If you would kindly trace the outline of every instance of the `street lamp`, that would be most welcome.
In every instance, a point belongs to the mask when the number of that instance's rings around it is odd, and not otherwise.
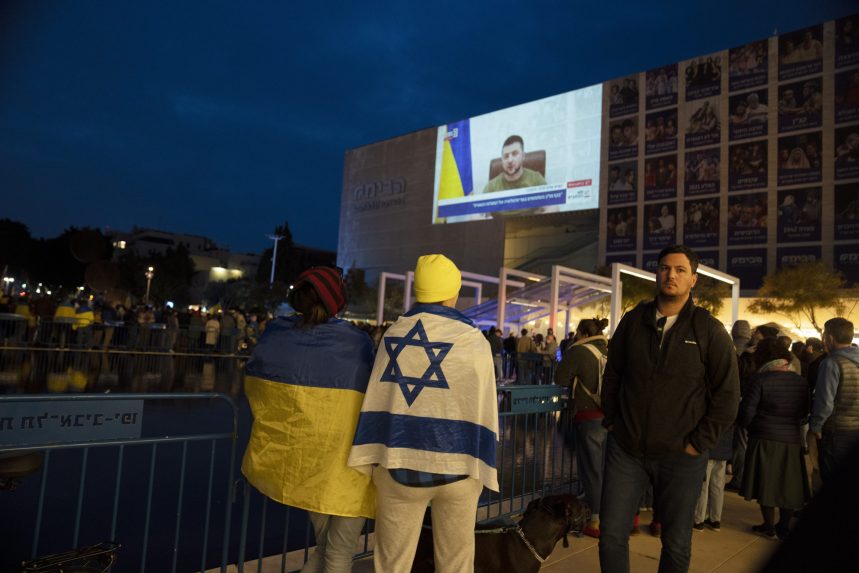
[[[150,288],[151,282],[154,277],[154,267],[149,266],[147,271],[145,272],[145,276],[147,280],[146,292],[144,299],[144,303],[147,304],[149,303],[149,298]]]
[[[285,237],[278,235],[274,234],[272,235],[268,235],[268,238],[274,241],[274,246],[272,258],[272,262],[270,278],[270,287],[273,286],[273,283],[275,275],[275,269],[277,252],[278,242]]]
[[[4,290],[7,294],[11,294],[12,286],[15,281],[16,280],[12,277],[3,277],[4,286]]]

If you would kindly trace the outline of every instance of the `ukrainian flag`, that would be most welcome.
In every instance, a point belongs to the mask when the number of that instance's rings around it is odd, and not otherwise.
[[[473,183],[470,138],[470,124],[468,119],[447,125],[447,136],[443,142],[442,161],[439,190],[439,199],[448,199],[460,197],[470,194],[473,190]]]
[[[336,319],[311,328],[302,327],[298,316],[276,319],[267,328],[247,366],[244,386],[254,417],[250,440],[243,460],[242,471],[252,485],[268,497],[280,503],[324,514],[352,517],[374,517],[375,494],[370,477],[346,465],[374,358],[373,343],[367,335],[347,322]]]

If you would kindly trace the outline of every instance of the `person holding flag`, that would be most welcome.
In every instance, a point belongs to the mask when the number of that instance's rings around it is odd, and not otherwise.
[[[347,464],[369,475],[376,486],[376,514],[374,564],[376,573],[408,573],[411,569],[427,504],[432,503],[433,538],[436,570],[443,573],[474,571],[474,531],[477,503],[483,487],[497,492],[496,453],[498,418],[493,361],[489,343],[472,322],[455,308],[461,285],[461,273],[454,263],[441,254],[420,256],[415,271],[416,305],[398,319],[385,333],[376,358]]]

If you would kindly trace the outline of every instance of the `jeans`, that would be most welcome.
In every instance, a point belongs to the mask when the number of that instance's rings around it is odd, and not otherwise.
[[[352,569],[353,556],[356,551],[357,543],[365,523],[365,517],[345,517],[322,514],[314,512],[307,512],[314,529],[316,541],[316,550],[310,554],[307,562],[301,570],[301,573],[349,573]]]
[[[495,373],[496,382],[502,378],[502,356],[499,354],[493,354],[493,362]]]
[[[723,508],[726,464],[726,460],[720,460],[710,459],[707,463],[706,476],[702,486],[695,512],[694,523],[702,523],[708,519],[712,522],[720,522]]]
[[[650,483],[654,489],[654,510],[658,512],[662,530],[661,538],[662,546],[658,571],[662,573],[687,573],[691,557],[692,527],[693,513],[700,493],[706,470],[707,458],[705,453],[694,457],[683,452],[662,460],[650,460],[633,456],[624,451],[609,432],[607,443],[605,474],[601,507],[601,534],[599,544],[599,554],[602,573],[629,573],[629,542],[630,527],[644,491]]]
[[[841,431],[837,432],[824,432],[822,438],[818,444],[818,449],[819,463],[822,482],[825,484],[831,482],[838,468],[844,461],[854,446],[859,447],[859,431]]]
[[[593,516],[596,517],[600,511],[605,460],[607,430],[602,425],[602,419],[593,420],[575,423],[576,458],[578,478],[583,488],[585,495],[585,501],[591,510]]]

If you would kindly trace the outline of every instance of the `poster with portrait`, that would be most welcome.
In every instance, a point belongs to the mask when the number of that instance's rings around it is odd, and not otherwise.
[[[761,140],[745,143],[731,145],[729,149],[729,192],[767,187],[767,140]]]
[[[658,252],[654,252],[650,253],[643,253],[642,265],[642,269],[649,272],[656,274],[658,265]]]
[[[820,152],[821,148],[821,131],[792,136],[780,137],[778,143],[778,186],[820,182],[821,178],[821,172],[822,160]]]
[[[619,120],[610,121],[609,128],[608,157],[610,161],[615,160],[636,157],[638,152],[638,131],[637,116]]]
[[[727,244],[731,246],[738,245],[763,244],[767,243],[767,228],[768,200],[767,193],[751,193],[753,194],[733,195],[728,198],[727,232]]]
[[[671,202],[651,204],[645,205],[644,236],[643,249],[661,249],[675,243],[677,234],[676,219],[677,213],[676,202]]]
[[[721,122],[718,97],[713,97],[685,104],[685,146],[689,148],[718,144],[720,142]]]
[[[612,118],[632,114],[638,111],[639,92],[638,85],[638,76],[634,75],[608,82],[609,112],[609,117]]]
[[[852,240],[859,239],[859,182],[846,184],[836,185],[834,191],[835,224],[834,235],[834,240]]]
[[[835,61],[836,68],[851,66],[855,64],[859,64],[859,14],[856,14],[836,20],[835,25],[836,32]]]
[[[693,247],[718,247],[719,241],[719,228],[720,206],[718,197],[704,199],[698,199],[685,202],[684,214],[683,244]]]
[[[732,95],[729,99],[729,139],[733,141],[768,135],[768,89],[761,89],[750,92]]]
[[[647,113],[645,124],[645,155],[655,154],[676,151],[677,147],[677,108]]]
[[[627,251],[632,251],[636,249],[637,224],[636,207],[635,205],[627,207],[607,209],[606,244],[606,252]]]
[[[814,246],[781,247],[777,249],[777,259],[776,261],[777,269],[792,267],[808,263],[813,263],[821,260],[821,247],[817,245]]]
[[[768,40],[764,39],[731,49],[729,53],[729,91],[743,90],[766,85],[768,80]]]
[[[820,241],[821,235],[821,222],[822,208],[820,187],[785,190],[778,191],[777,226],[777,238],[779,243]]]
[[[817,25],[780,36],[778,40],[779,46],[779,80],[782,81],[822,72],[823,40],[823,25]]]
[[[697,58],[690,61],[685,65],[684,71],[686,102],[702,98],[719,95],[721,91],[722,63],[720,54]]]
[[[685,197],[719,193],[720,173],[720,148],[711,148],[686,152],[685,167]]]
[[[676,155],[671,155],[645,159],[644,176],[644,196],[646,201],[651,200],[674,198],[677,196],[677,172]]]
[[[606,255],[605,260],[605,265],[609,267],[614,263],[617,263],[635,267],[636,265],[636,255],[633,253],[626,254],[620,254]]]
[[[859,177],[859,124],[840,128],[835,130],[835,179],[846,179]]]
[[[677,63],[647,71],[645,75],[646,109],[652,110],[677,104],[678,82],[678,68]]]
[[[836,74],[835,80],[835,124],[840,123],[851,122],[859,119],[859,69],[855,69]]]
[[[834,256],[835,268],[843,273],[845,279],[847,284],[844,286],[851,287],[859,286],[859,242],[855,242],[850,244],[834,245]]]
[[[607,205],[612,205],[635,202],[637,199],[637,161],[632,161],[609,164],[608,169],[607,200]]]
[[[822,123],[822,99],[821,86],[822,78],[818,77],[779,86],[778,116],[779,120],[779,132],[787,132],[820,127]]]
[[[728,274],[739,277],[741,289],[745,290],[758,289],[762,286],[763,278],[767,273],[767,248],[758,248],[756,249],[734,249],[728,250],[726,270]]]
[[[703,250],[701,251],[697,251],[696,253],[699,259],[699,264],[715,269],[719,268],[719,251]]]

